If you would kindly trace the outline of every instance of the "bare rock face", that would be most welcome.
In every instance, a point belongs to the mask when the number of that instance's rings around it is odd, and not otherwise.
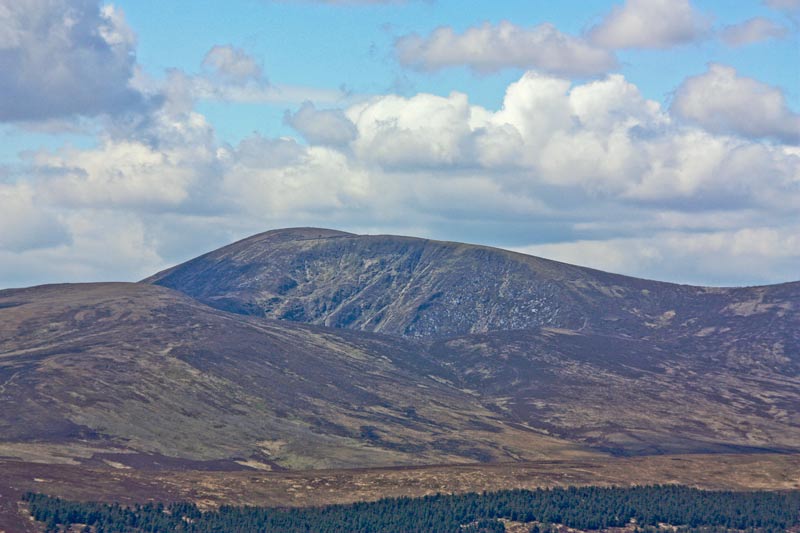
[[[487,248],[401,237],[367,237],[321,230],[289,230],[262,234],[216,251],[152,277],[145,281],[180,290],[215,307],[239,313],[351,329],[414,337],[440,337],[483,331],[575,323],[575,317],[560,314],[560,299],[568,295],[548,276],[540,276],[515,254]]]

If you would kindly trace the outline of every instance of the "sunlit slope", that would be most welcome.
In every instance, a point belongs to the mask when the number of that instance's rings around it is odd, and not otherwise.
[[[481,405],[480,399],[443,381],[440,367],[424,357],[418,348],[403,341],[280,322],[247,319],[212,309],[172,290],[140,284],[85,284],[47,286],[0,292],[0,434],[6,443],[77,443],[198,460],[235,459],[261,467],[323,467],[510,460],[551,456],[577,448],[539,432],[511,425]]]

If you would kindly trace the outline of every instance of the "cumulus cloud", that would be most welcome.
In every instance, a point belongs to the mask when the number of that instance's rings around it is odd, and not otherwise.
[[[494,111],[470,104],[466,94],[454,93],[446,97],[421,94],[407,99],[393,95],[377,97],[349,108],[346,114],[356,126],[359,136],[349,145],[358,161],[386,172],[424,172],[445,178],[479,171],[495,178],[504,191],[533,199],[547,197],[554,206],[584,198],[620,200],[633,205],[670,206],[683,203],[686,209],[728,209],[757,206],[783,210],[797,209],[800,196],[798,189],[798,154],[788,147],[767,145],[676,123],[656,102],[645,99],[636,87],[619,75],[576,86],[564,80],[530,72],[509,86],[501,109]],[[751,179],[754,174],[765,175],[760,183]],[[570,191],[559,196],[554,190]]]
[[[470,28],[459,35],[449,26],[439,27],[426,37],[414,34],[399,38],[394,45],[398,59],[403,65],[422,70],[432,71],[455,66],[466,66],[478,72],[491,72],[508,68],[536,69],[565,76],[590,76],[607,72],[617,66],[616,58],[608,50],[599,49],[578,38],[562,33],[552,25],[546,23],[530,28],[524,28],[508,22],[502,22],[496,25],[485,23],[480,26]]]
[[[228,241],[269,228],[298,225],[332,226],[355,231],[419,234],[510,246],[546,241],[560,243],[558,248],[530,248],[542,254],[628,273],[687,280],[689,269],[697,269],[696,277],[722,283],[744,281],[753,265],[722,254],[731,263],[723,268],[711,259],[727,241],[774,243],[754,256],[771,266],[762,270],[765,280],[788,279],[788,265],[798,257],[769,250],[795,245],[787,233],[769,234],[769,228],[794,228],[800,203],[800,148],[715,132],[675,118],[618,73],[582,84],[530,71],[508,86],[501,106],[494,110],[472,103],[467,94],[378,95],[340,110],[323,109],[306,102],[285,118],[310,142],[253,135],[234,145],[218,142],[210,125],[191,107],[191,89],[176,81],[165,93],[165,104],[141,123],[120,125],[92,147],[38,151],[31,156],[26,174],[33,177],[26,189],[8,189],[12,201],[31,211],[31,225],[60,224],[66,240],[26,251],[11,242],[0,242],[0,280],[16,280],[24,262],[63,261],[65,270],[31,270],[31,276],[60,276],[45,279],[108,279],[113,272],[144,274]],[[669,257],[679,248],[696,250],[682,256],[686,270],[659,270],[657,258]],[[111,258],[90,258],[115,237],[131,241],[117,252],[127,266]],[[568,243],[578,240],[590,251],[594,242],[606,242],[594,255],[581,256]],[[622,260],[626,242],[633,257],[652,249],[652,262],[646,254],[626,266]],[[103,224],[113,235],[102,236],[91,223]]]
[[[144,96],[130,86],[135,66],[135,36],[125,22],[122,11],[111,6],[100,7],[94,0],[34,0],[26,1],[0,0],[0,121],[39,120],[80,115],[116,114],[143,106]]]
[[[298,111],[292,113],[288,111],[285,117],[285,122],[296,130],[309,142],[313,144],[340,146],[345,145],[356,138],[357,132],[355,126],[340,109],[334,109],[318,110],[312,102],[304,102]]]
[[[666,48],[695,41],[707,35],[710,30],[711,20],[693,8],[688,0],[626,0],[624,6],[617,6],[596,26],[589,31],[590,41],[598,45],[613,49],[624,48]]]
[[[754,17],[736,25],[728,26],[722,30],[721,36],[724,42],[731,46],[741,46],[770,39],[777,39],[782,38],[787,35],[788,29],[768,19],[761,17]]]
[[[223,188],[231,202],[243,211],[270,219],[290,218],[294,219],[315,218],[330,212],[346,213],[356,211],[368,200],[370,178],[365,170],[351,163],[343,153],[324,147],[309,147],[296,153],[281,165],[270,164],[270,154],[276,149],[284,149],[288,147],[276,146],[274,141],[257,138],[248,140],[249,146],[240,147],[256,153],[256,157],[240,158],[240,152],[232,152],[229,164],[225,170]]]
[[[714,133],[732,133],[754,138],[758,137],[773,138],[784,142],[795,143],[800,140],[800,116],[789,109],[784,95],[781,90],[748,77],[740,76],[733,67],[712,63],[706,73],[686,79],[677,90],[672,105],[672,112],[686,120],[693,122]]]
[[[667,118],[655,102],[646,101],[636,89],[617,74],[599,81],[573,87],[566,80],[529,72],[508,87],[502,108],[495,112],[470,104],[466,95],[457,92],[445,97],[422,94],[407,99],[395,95],[378,97],[351,107],[347,114],[358,129],[358,137],[352,144],[352,149],[361,160],[389,169],[453,169],[472,168],[516,170],[531,174],[534,182],[561,185],[580,183],[587,187],[617,188],[615,182],[624,180],[633,166],[637,171],[644,161],[637,153],[636,139],[630,132],[637,127],[644,130],[658,128]]]
[[[358,137],[353,144],[353,149],[360,159],[388,168],[402,169],[433,168],[458,164],[470,156],[462,150],[462,142],[470,133],[470,108],[467,95],[453,92],[448,98],[427,94],[419,94],[409,99],[392,95],[376,97],[367,102],[355,105],[347,111],[347,116],[357,127]]]

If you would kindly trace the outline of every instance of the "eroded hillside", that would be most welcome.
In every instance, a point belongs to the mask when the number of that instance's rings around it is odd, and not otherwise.
[[[322,229],[304,228],[267,232],[232,244],[158,274],[144,281],[174,288],[219,309],[249,315],[417,338],[445,338],[468,334],[546,327],[679,343],[688,351],[694,346],[745,365],[777,365],[800,370],[800,283],[748,288],[707,288],[658,282],[622,276],[488,247],[393,236],[362,236]]]

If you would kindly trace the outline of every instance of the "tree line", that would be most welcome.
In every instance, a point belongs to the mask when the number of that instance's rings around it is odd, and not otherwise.
[[[657,531],[662,523],[676,526],[678,532],[693,533],[738,532],[779,533],[800,525],[800,491],[766,492],[707,491],[680,486],[656,485],[630,488],[606,487],[580,487],[490,492],[448,495],[440,494],[416,498],[407,497],[387,498],[372,502],[301,508],[281,508],[238,506],[226,506],[204,511],[191,503],[151,503],[127,506],[92,502],[76,502],[29,492],[23,497],[33,518],[43,523],[47,532],[65,531],[69,527],[89,533],[149,533],[153,532],[214,533],[391,533],[414,532],[439,533],[494,533],[506,531],[502,519],[529,523],[531,533],[558,531],[558,525],[585,530],[599,530],[633,524],[638,531]]]

